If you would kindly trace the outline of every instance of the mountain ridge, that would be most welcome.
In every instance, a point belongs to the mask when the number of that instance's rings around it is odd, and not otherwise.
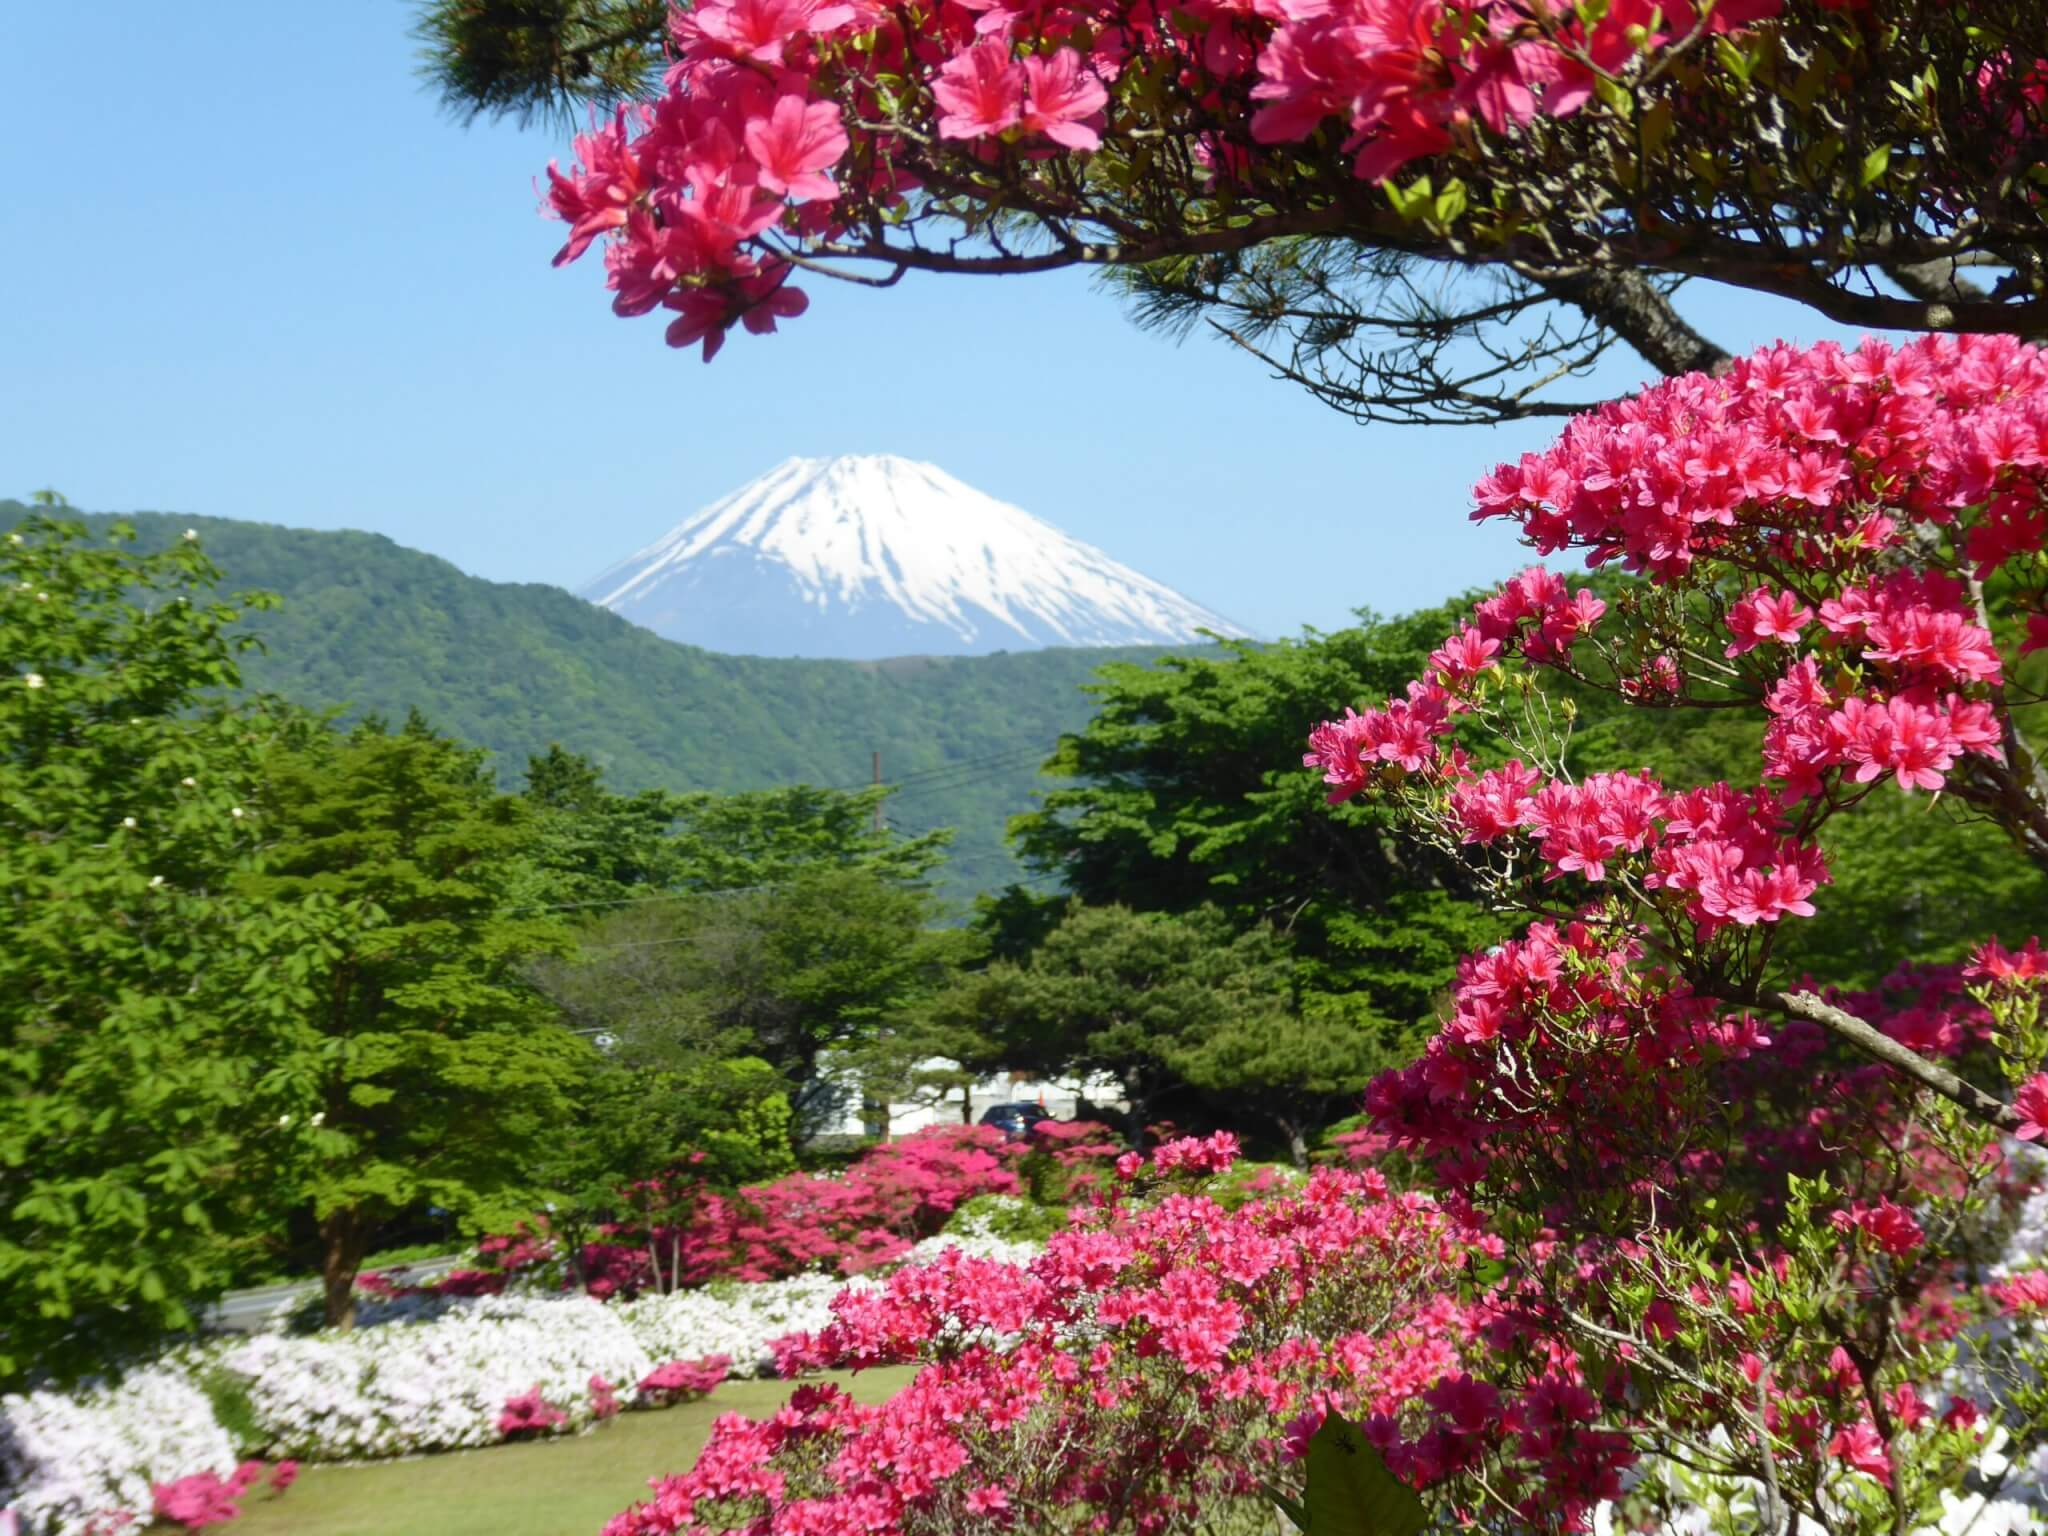
[[[868,781],[879,749],[886,781],[913,780],[891,801],[890,817],[908,833],[946,824],[960,829],[944,890],[957,899],[1022,876],[1003,839],[1004,824],[1053,783],[1035,772],[1063,732],[1079,729],[1093,711],[1083,688],[1104,661],[1155,658],[1161,648],[1053,649],[973,657],[904,656],[874,660],[795,660],[723,655],[661,639],[552,585],[492,583],[377,533],[307,530],[191,514],[75,514],[100,533],[117,520],[134,526],[142,548],[164,548],[191,527],[224,573],[222,591],[269,590],[286,599],[281,610],[249,614],[242,626],[267,646],[243,657],[246,683],[306,705],[400,718],[415,706],[437,727],[492,750],[501,781],[517,783],[527,759],[557,741],[598,761],[618,789],[736,790],[802,782],[848,788]],[[0,525],[10,525],[32,509],[0,501]]]
[[[579,588],[579,594],[669,639],[730,653],[870,660],[894,654],[978,655],[1009,648],[1194,643],[1203,632],[1245,636],[1236,623],[1021,509],[994,499],[927,463],[887,454],[791,459],[699,510]]]

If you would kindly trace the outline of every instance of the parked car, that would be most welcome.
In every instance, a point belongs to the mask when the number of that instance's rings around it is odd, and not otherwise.
[[[1036,1123],[1053,1118],[1043,1106],[1027,1102],[1014,1102],[994,1105],[984,1111],[978,1123],[1000,1130],[1009,1141],[1027,1139]]]

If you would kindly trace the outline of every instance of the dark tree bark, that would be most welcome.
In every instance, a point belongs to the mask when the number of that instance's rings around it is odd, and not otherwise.
[[[1577,278],[1549,281],[1542,286],[1559,300],[1568,303],[1622,339],[1647,362],[1667,376],[1717,369],[1732,360],[1728,352],[1703,336],[1679,315],[1670,298],[1637,272],[1623,273],[1596,273]]]
[[[356,1308],[354,1288],[374,1227],[353,1210],[336,1210],[321,1221],[322,1277],[325,1318],[327,1327],[344,1330],[353,1328]]]

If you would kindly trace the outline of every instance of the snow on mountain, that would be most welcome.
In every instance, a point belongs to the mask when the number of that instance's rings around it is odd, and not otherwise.
[[[581,588],[582,596],[668,638],[729,653],[863,659],[912,654],[973,654],[1044,647],[1185,643],[1201,629],[1242,636],[1241,627],[1016,507],[992,499],[931,465],[889,455],[858,455],[828,459],[793,458],[704,509]]]

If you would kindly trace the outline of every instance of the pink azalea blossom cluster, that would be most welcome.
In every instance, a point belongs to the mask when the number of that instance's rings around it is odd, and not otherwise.
[[[1739,360],[1723,375],[1674,377],[1575,419],[1554,447],[1495,469],[1477,485],[1475,518],[1508,517],[1545,553],[1578,548],[1595,565],[1613,561],[1670,579],[1704,558],[1834,573],[1865,567],[1883,553],[1910,554],[1916,525],[1950,529],[1968,511],[1962,549],[1979,579],[2041,546],[2044,525],[2041,492],[2048,461],[2048,356],[2014,338],[1929,336],[1896,348],[1873,339],[1850,351],[1828,342],[1803,350],[1780,344]]]
[[[1569,873],[1595,883],[1608,879],[1610,864],[1635,876],[1645,891],[1669,893],[1703,936],[1732,923],[1746,927],[1814,913],[1809,897],[1829,877],[1819,849],[1791,835],[1786,807],[1770,792],[1740,793],[1724,782],[1673,795],[1649,775],[1616,772],[1591,775],[1581,783],[1546,779],[1512,761],[1460,784],[1449,797],[1452,820],[1464,842],[1485,845],[1516,835],[1533,842],[1550,880]]]
[[[1381,181],[1410,161],[1452,148],[1454,136],[1474,120],[1503,135],[1543,114],[1562,117],[1577,111],[1592,98],[1597,71],[1615,71],[1693,30],[1703,19],[1709,32],[1724,33],[1777,14],[1780,0],[1735,0],[1697,9],[1685,0],[1669,6],[1634,0],[1603,7],[1593,22],[1562,7],[1550,12],[1512,3],[1414,4],[1407,0],[1340,0],[1335,5],[1284,0],[1274,6],[1214,4],[1205,44],[1205,64],[1221,80],[1255,67],[1253,138],[1263,144],[1299,141],[1334,118],[1344,126],[1356,176]],[[1274,14],[1278,23],[1252,55],[1258,19]]]
[[[226,1479],[211,1471],[202,1471],[153,1488],[154,1513],[157,1519],[190,1531],[227,1523],[240,1517],[244,1498],[267,1477],[272,1494],[283,1494],[296,1480],[299,1468],[295,1461],[285,1460],[271,1467],[260,1461],[243,1461]]]
[[[695,1361],[673,1360],[663,1364],[640,1381],[636,1390],[642,1402],[657,1406],[667,1406],[692,1398],[708,1395],[727,1378],[732,1363],[728,1356],[716,1354]]]
[[[1587,1193],[1642,1176],[1645,1163],[1666,1163],[1654,1149],[1688,1144],[1697,1088],[1688,1073],[1707,1064],[1738,1061],[1776,1043],[1751,1014],[1724,1012],[1662,967],[1644,964],[1639,946],[1613,944],[1592,924],[1537,922],[1522,936],[1462,962],[1449,1018],[1415,1063],[1375,1079],[1365,1099],[1377,1131],[1436,1160],[1437,1171],[1454,1187],[1470,1187],[1488,1179],[1496,1162],[1543,1161],[1564,1137]]]
[[[1922,1386],[1803,1334],[1786,1305],[1800,1262],[1782,1250],[1753,1267],[1708,1269],[1651,1301],[1644,1316],[1600,1312],[1619,1348],[1590,1363],[1553,1328],[1555,1293],[1474,1275],[1506,1252],[1459,1207],[1393,1191],[1376,1171],[1318,1170],[1303,1187],[1227,1211],[1200,1192],[1217,1144],[1185,1141],[1163,1147],[1145,1171],[1156,1200],[1105,1199],[1023,1267],[950,1254],[838,1299],[828,1328],[778,1345],[782,1371],[922,1363],[912,1386],[881,1405],[859,1405],[832,1387],[804,1386],[771,1418],[725,1417],[693,1470],[654,1482],[652,1498],[614,1519],[607,1536],[668,1536],[674,1532],[925,1533],[1080,1527],[1164,1535],[1268,1516],[1268,1492],[1298,1496],[1306,1448],[1329,1413],[1349,1416],[1397,1477],[1433,1496],[1448,1523],[1470,1524],[1487,1509],[1531,1529],[1583,1529],[1597,1506],[1622,1496],[1641,1441],[1707,1433],[1761,1401],[1789,1487],[1835,1486],[1845,1476],[1891,1486],[1897,1468],[1953,1458],[1982,1444],[1983,1408],[1958,1396],[1937,1416]],[[1882,1198],[1844,1208],[1889,1263],[1913,1254],[1911,1214]],[[1650,1398],[1672,1354],[1721,1375],[1711,1391],[1690,1401]],[[1962,1314],[1939,1292],[1909,1308],[1918,1339],[1954,1340]],[[1588,1249],[1561,1272],[1591,1276],[1615,1262]],[[1599,1285],[1579,1283],[1572,1304],[1600,1304]]]
[[[1203,0],[1172,8],[1147,0],[1076,0],[1054,7],[1009,0],[714,0],[672,13],[672,58],[660,94],[575,138],[573,168],[548,167],[547,209],[570,227],[558,266],[607,236],[606,264],[615,312],[629,317],[667,309],[671,345],[701,344],[708,361],[734,324],[765,334],[808,303],[789,281],[797,263],[909,208],[932,174],[910,166],[954,146],[969,173],[976,165],[1086,158],[1159,105],[1157,82],[1172,79],[1202,111],[1176,128],[1212,170],[1294,158],[1285,147],[1330,127],[1359,178],[1377,181],[1476,132],[1508,135],[1539,116],[1566,117],[1587,105],[1599,74],[1618,72],[1700,28],[1719,35],[1777,14],[1782,0],[1613,0],[1596,12],[1510,0]]]

